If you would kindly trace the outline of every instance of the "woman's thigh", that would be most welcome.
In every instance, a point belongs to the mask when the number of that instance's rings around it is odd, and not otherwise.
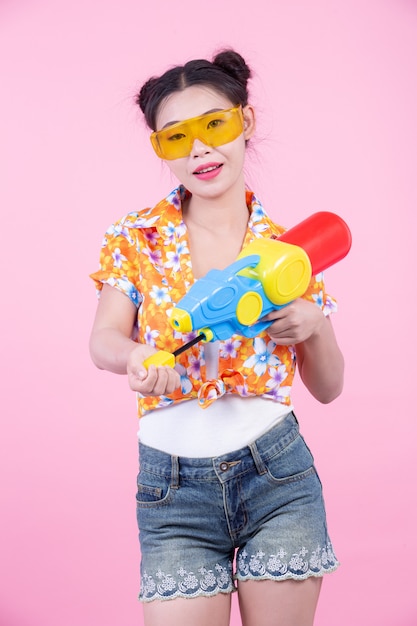
[[[231,595],[221,593],[212,597],[182,598],[177,598],[172,600],[160,601],[154,601],[143,604],[144,620],[144,626],[229,626],[230,617]]]
[[[322,578],[312,577],[302,581],[290,580],[281,581],[263,580],[239,582],[238,586],[239,602],[242,620],[242,626],[313,626],[315,613],[322,583]]]

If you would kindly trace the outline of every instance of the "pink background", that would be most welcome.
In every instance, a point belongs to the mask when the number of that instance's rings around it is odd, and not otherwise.
[[[143,123],[131,97],[146,78],[188,58],[211,55],[216,48],[229,44],[240,50],[257,73],[251,89],[259,120],[258,138],[248,159],[248,179],[274,218],[290,227],[317,210],[334,210],[348,221],[355,240],[350,256],[326,273],[329,291],[339,298],[340,312],[333,320],[348,363],[344,395],[329,406],[322,406],[306,395],[298,380],[295,401],[302,428],[314,452],[325,488],[330,530],[343,568],[325,580],[316,626],[416,626],[416,493],[415,298],[417,175],[417,4],[415,0],[265,0],[198,3],[192,0],[142,2],[109,0],[2,0],[0,7],[0,186],[2,282],[1,331],[1,441],[0,626],[135,626],[143,622],[137,596],[139,555],[135,517],[136,433],[135,401],[125,379],[94,369],[86,347],[97,300],[88,274],[96,269],[102,236],[108,225],[124,213],[156,203],[175,183],[152,154]],[[233,625],[240,623],[234,604]]]

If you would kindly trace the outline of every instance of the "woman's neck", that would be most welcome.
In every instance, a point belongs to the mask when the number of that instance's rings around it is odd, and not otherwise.
[[[249,213],[246,203],[246,193],[244,187],[240,194],[228,195],[223,195],[219,198],[201,198],[195,195],[190,197],[183,207],[184,220],[187,227],[193,274],[195,278],[199,278],[215,267],[219,269],[223,269],[234,261],[241,250],[247,229]]]
[[[249,215],[246,200],[246,191],[244,185],[239,189],[234,189],[227,193],[217,197],[203,197],[193,194],[183,206],[183,214],[184,220],[187,226],[193,225],[211,232],[220,232],[247,225]]]

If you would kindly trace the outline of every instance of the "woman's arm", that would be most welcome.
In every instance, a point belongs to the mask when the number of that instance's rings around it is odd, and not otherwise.
[[[180,384],[179,374],[173,368],[150,366],[148,370],[143,366],[143,361],[157,350],[151,346],[138,343],[131,339],[136,317],[136,308],[126,295],[120,291],[108,285],[103,286],[90,338],[90,352],[93,362],[99,369],[103,369],[119,374],[127,374],[130,386],[134,390],[146,395],[166,395],[173,392]]]
[[[325,316],[317,305],[304,299],[297,299],[289,305],[269,314],[265,319],[274,320],[267,332],[273,341],[280,345],[295,345],[297,359],[300,375],[306,387],[317,400],[323,403],[329,403],[339,396],[343,389],[344,367],[344,360],[336,339],[330,319]]]

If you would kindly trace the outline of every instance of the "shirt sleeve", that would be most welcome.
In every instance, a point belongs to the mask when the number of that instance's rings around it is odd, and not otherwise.
[[[104,237],[100,254],[99,270],[90,275],[95,283],[98,295],[99,297],[103,285],[107,284],[119,290],[129,297],[133,304],[138,308],[142,301],[142,297],[139,291],[139,247],[137,237],[137,230],[126,225],[126,218],[123,218],[108,229]]]
[[[308,288],[303,297],[304,298],[316,304],[320,307],[326,317],[337,311],[337,302],[333,297],[326,293],[323,272],[322,272],[312,277]]]

